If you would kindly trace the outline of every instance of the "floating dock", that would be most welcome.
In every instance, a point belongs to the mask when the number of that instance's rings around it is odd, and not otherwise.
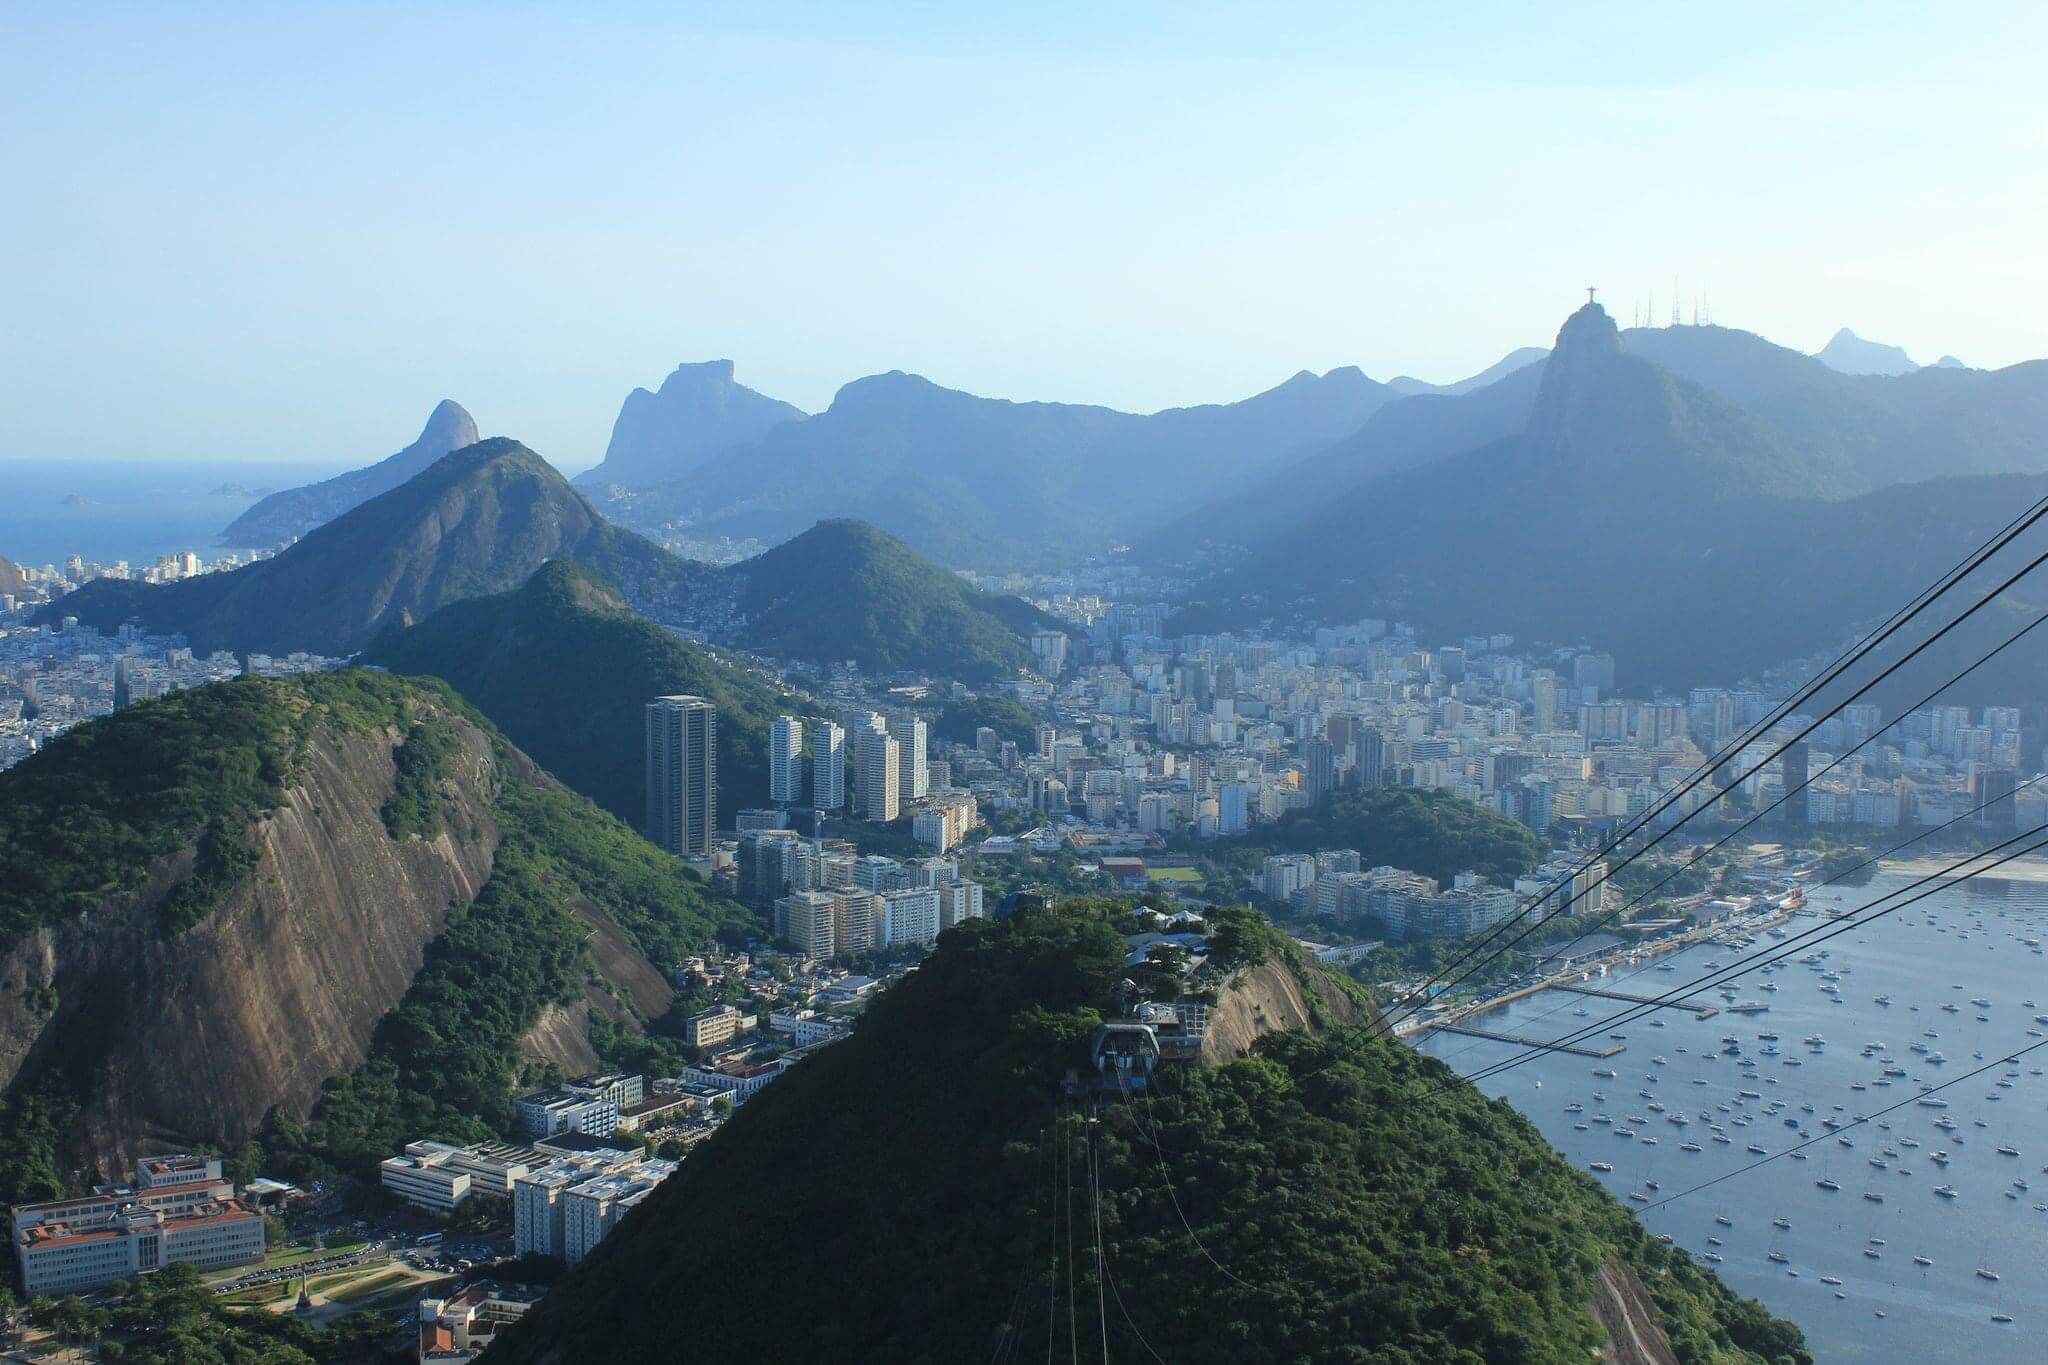
[[[1581,1044],[1563,1043],[1482,1029],[1463,1024],[1451,1023],[1441,1023],[1431,1026],[1437,1031],[1452,1033],[1525,1047],[1564,1053],[1577,1056],[1599,1059],[1609,1058],[1625,1050],[1622,1045],[1611,1043],[1603,1047],[1594,1047]]]
[[[1691,1012],[1701,1019],[1711,1018],[1719,1012],[1719,1007],[1688,1002],[1681,1000],[1669,1000],[1580,984],[1553,983],[1548,988],[1582,995],[1622,1001],[1640,1005],[1653,1005],[1659,1008],[1683,1010]]]

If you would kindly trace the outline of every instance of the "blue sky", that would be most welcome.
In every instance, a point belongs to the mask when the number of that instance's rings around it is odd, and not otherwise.
[[[596,460],[626,389],[655,384],[678,361],[731,356],[744,383],[816,409],[848,378],[898,367],[981,393],[1149,408],[1247,395],[1307,366],[1451,379],[1549,336],[1591,283],[1625,323],[1636,300],[1708,291],[1716,320],[1814,350],[1841,324],[1913,351],[1999,366],[2040,354],[2048,275],[2037,240],[2048,215],[2048,108],[2033,67],[2048,44],[2048,11],[2038,6],[1582,6],[1562,15],[1526,6],[1197,5],[81,5],[11,5],[0,56],[0,457],[363,459],[398,448],[444,394],[570,468]]]

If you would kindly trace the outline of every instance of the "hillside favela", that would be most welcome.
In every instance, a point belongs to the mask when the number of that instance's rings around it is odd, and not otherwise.
[[[755,1365],[1144,1365],[2016,1365],[2048,1359],[2048,523],[2046,12],[2036,7],[1164,5],[152,5],[14,6],[0,42],[5,274],[0,390],[0,1353],[25,1365]]]

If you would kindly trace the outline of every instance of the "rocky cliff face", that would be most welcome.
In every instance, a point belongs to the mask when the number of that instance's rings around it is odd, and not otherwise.
[[[326,1078],[362,1061],[377,1023],[401,999],[452,905],[466,905],[489,878],[497,837],[490,814],[497,773],[488,738],[462,724],[460,758],[447,785],[443,833],[430,840],[393,840],[379,814],[395,780],[392,748],[373,739],[325,734],[313,744],[285,804],[256,821],[251,833],[262,857],[258,872],[203,923],[170,940],[156,932],[156,907],[193,865],[190,848],[159,862],[146,889],[63,924],[38,930],[0,958],[0,1082],[61,1073],[86,1101],[77,1126],[80,1159],[112,1173],[143,1152],[202,1142],[232,1148],[257,1127],[272,1104],[296,1118],[306,1115]]]

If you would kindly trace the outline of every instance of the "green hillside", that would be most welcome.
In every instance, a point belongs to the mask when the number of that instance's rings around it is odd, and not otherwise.
[[[653,613],[688,597],[711,570],[676,558],[651,542],[608,524],[546,461],[516,441],[495,437],[445,456],[405,483],[344,512],[275,556],[240,569],[166,584],[98,579],[44,610],[38,621],[70,616],[105,632],[134,619],[156,633],[184,633],[196,649],[346,655],[360,649],[384,625],[421,619],[450,602],[515,588],[548,558],[571,557],[596,570]]]
[[[1447,884],[1455,874],[1471,869],[1494,879],[1511,878],[1540,863],[1544,846],[1526,826],[1495,811],[1441,791],[1377,786],[1340,788],[1314,807],[1291,811],[1241,841],[1277,850],[1304,851],[1347,849],[1358,851],[1366,867],[1392,865],[1423,873]]]
[[[0,1199],[49,1196],[74,1188],[90,1141],[72,1125],[145,1041],[109,1026],[172,989],[180,1017],[228,1022],[263,1011],[264,992],[216,1000],[177,983],[190,966],[183,944],[210,956],[215,940],[194,930],[261,882],[293,875],[274,860],[296,843],[276,828],[311,823],[309,837],[355,848],[388,843],[420,851],[394,860],[401,876],[426,876],[436,842],[479,850],[487,876],[469,904],[453,904],[398,1006],[376,1024],[367,1055],[351,1075],[334,1078],[303,1126],[275,1116],[263,1137],[274,1167],[310,1176],[365,1169],[415,1136],[479,1139],[504,1128],[520,1067],[519,1041],[545,1007],[584,1001],[632,1029],[642,1015],[623,980],[644,980],[722,937],[736,941],[759,927],[754,917],[600,809],[545,775],[442,684],[353,669],[287,679],[245,678],[143,702],[80,727],[0,777],[0,951],[38,926],[92,938],[75,963],[59,958],[34,1010],[35,1048],[8,1052],[11,1074],[0,1112]],[[363,825],[299,800],[308,774],[388,750],[397,780]],[[119,1000],[71,999],[92,962],[152,964],[153,977]],[[284,908],[303,935],[332,931],[325,891]],[[254,959],[221,988],[241,991],[266,965]],[[333,899],[360,902],[368,889],[331,887]],[[287,1017],[266,1045],[291,1047]]]
[[[771,656],[821,663],[852,659],[866,672],[880,674],[906,670],[974,682],[1011,677],[1031,663],[1023,633],[1052,620],[1019,599],[984,593],[920,555],[906,543],[862,521],[833,518],[730,570],[737,584],[738,641]]]
[[[1637,1279],[1681,1362],[1810,1361],[1798,1334],[1652,1238],[1587,1177],[1569,1168],[1513,1110],[1453,1081],[1440,1065],[1358,1027],[1267,1036],[1242,1060],[1166,1073],[1151,1099],[1063,1100],[1061,1086],[1123,977],[1127,912],[1113,903],[1073,903],[950,931],[933,957],[871,1009],[851,1039],[818,1055],[748,1103],[492,1353],[494,1363],[668,1358],[684,1322],[692,1360],[837,1359],[915,1363],[1069,1354],[1070,1333],[1119,1358],[1262,1365],[1298,1362],[1586,1362],[1603,1336],[1591,1309],[1603,1274]],[[1220,958],[1293,976],[1312,1000],[1338,989],[1247,912],[1219,912],[1210,940]],[[775,1286],[773,1313],[727,1311],[766,1283]]]
[[[730,827],[734,811],[767,803],[769,726],[795,704],[758,677],[632,612],[615,590],[572,561],[554,560],[514,591],[452,604],[410,628],[388,632],[367,649],[361,660],[403,674],[431,675],[445,680],[552,774],[637,829],[644,816],[643,715],[647,700],[682,692],[704,696],[719,709],[718,771],[721,827]]]

